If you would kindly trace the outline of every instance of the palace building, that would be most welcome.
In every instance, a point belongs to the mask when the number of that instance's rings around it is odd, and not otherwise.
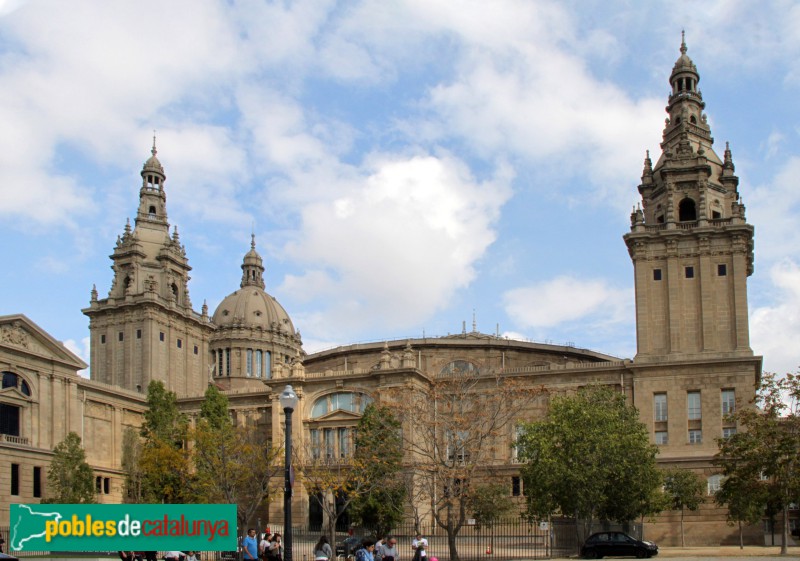
[[[158,379],[177,394],[181,408],[194,420],[208,384],[214,383],[227,394],[235,423],[258,426],[276,442],[282,442],[283,421],[278,396],[288,382],[300,397],[295,416],[295,447],[311,444],[328,456],[345,457],[353,452],[353,431],[366,404],[379,399],[382,389],[413,383],[420,388],[444,374],[460,371],[514,376],[555,396],[592,384],[604,384],[624,393],[638,409],[659,451],[658,462],[693,470],[705,478],[711,495],[721,480],[710,461],[717,451],[716,439],[737,431],[723,416],[752,399],[761,371],[761,357],[754,355],[749,342],[747,284],[754,262],[754,227],[747,223],[730,147],[716,153],[699,86],[700,76],[683,43],[669,79],[671,87],[660,155],[654,161],[648,152],[638,188],[640,198],[623,239],[634,265],[637,351],[633,358],[618,358],[579,348],[512,340],[464,328],[461,334],[344,346],[312,354],[305,354],[300,333],[288,313],[269,292],[264,280],[264,265],[254,238],[243,258],[241,284],[210,313],[205,304],[196,312],[188,286],[190,267],[186,248],[167,218],[167,175],[154,149],[142,168],[138,207],[133,224],[125,224],[111,254],[113,278],[96,280],[111,286],[103,297],[95,287],[84,313],[89,319],[91,380],[77,375],[87,365],[23,314],[0,316],[0,526],[9,525],[9,502],[34,503],[47,496],[46,472],[55,447],[71,430],[79,434],[96,477],[98,502],[123,502],[122,440],[126,428],[141,426],[148,382]],[[726,512],[707,503],[698,513],[687,513],[686,538],[692,544],[718,544],[736,540],[737,530],[726,525]],[[509,495],[520,493],[512,430],[495,458],[497,471],[508,480]],[[677,515],[667,513],[648,525],[647,537],[667,546],[679,543]],[[293,513],[298,524],[322,519],[305,489],[295,490]],[[275,500],[261,519],[282,520],[282,500]],[[520,420],[534,420],[546,411],[546,398]],[[752,530],[750,540],[761,539],[758,529]]]

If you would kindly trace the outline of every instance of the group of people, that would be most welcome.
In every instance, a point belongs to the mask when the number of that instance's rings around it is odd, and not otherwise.
[[[399,552],[397,544],[397,539],[393,536],[388,536],[387,538],[374,541],[368,538],[362,541],[362,547],[355,552],[355,561],[399,561]],[[413,554],[412,561],[428,561],[427,549],[428,549],[428,540],[418,533],[411,543]],[[431,557],[429,561],[439,561]],[[322,561],[318,559],[314,561]]]
[[[154,551],[117,551],[121,561],[157,561],[158,552]],[[168,551],[164,553],[164,561],[199,561],[200,557],[198,552],[190,551],[186,552],[180,551]]]
[[[252,561],[256,560],[267,561],[281,561],[283,557],[283,547],[281,541],[281,534],[265,532],[259,541],[256,535],[256,530],[251,527],[242,542],[242,557],[244,561]]]

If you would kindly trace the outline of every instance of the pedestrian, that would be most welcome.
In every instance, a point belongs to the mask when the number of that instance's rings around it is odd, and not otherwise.
[[[365,538],[362,542],[362,547],[355,551],[355,561],[375,561],[373,556],[375,547],[375,542],[369,538]]]
[[[270,540],[270,544],[267,550],[267,559],[270,561],[281,561],[282,559],[283,549],[281,543],[281,533],[275,533]]]
[[[397,539],[393,536],[388,536],[382,546],[381,551],[381,557],[382,561],[399,561],[399,551],[397,545]]]
[[[256,561],[258,558],[258,543],[256,539],[256,530],[253,528],[249,528],[246,536],[242,542],[243,561]]]
[[[314,548],[314,553],[315,561],[331,561],[333,556],[333,552],[327,536],[322,535],[317,543]]]
[[[426,551],[428,547],[428,542],[426,538],[424,538],[422,534],[418,533],[412,541],[411,547],[414,552],[413,561],[424,561],[427,555]]]
[[[260,540],[258,548],[259,558],[266,561],[266,557],[269,544],[271,536],[270,534],[265,532]]]
[[[180,551],[176,551],[167,551],[165,554],[165,561],[185,561],[185,555]]]

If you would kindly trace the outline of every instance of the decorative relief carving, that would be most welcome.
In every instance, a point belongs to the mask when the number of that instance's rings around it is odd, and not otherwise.
[[[13,324],[0,326],[0,341],[12,345],[24,348],[29,348],[30,342],[29,334],[22,328],[19,322],[14,322]]]

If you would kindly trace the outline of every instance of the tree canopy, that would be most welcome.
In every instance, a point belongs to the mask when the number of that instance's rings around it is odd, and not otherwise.
[[[529,517],[542,520],[557,512],[588,521],[589,532],[595,519],[627,521],[650,513],[653,493],[662,481],[656,463],[657,448],[650,443],[646,426],[640,421],[637,409],[628,403],[624,395],[605,386],[595,386],[580,390],[576,395],[557,396],[552,400],[546,419],[523,425],[517,442],[519,459],[524,463],[521,472],[527,489],[536,490],[526,496]]]
[[[697,511],[703,501],[705,484],[699,475],[687,469],[677,467],[664,470],[664,492],[669,500],[669,507],[673,510],[680,510],[681,514],[680,522],[681,544],[685,548],[684,521],[684,510]]]
[[[789,537],[789,505],[797,501],[800,496],[800,416],[800,378],[797,373],[779,377],[772,373],[764,373],[752,406],[737,408],[727,419],[737,424],[738,432],[728,438],[719,440],[720,450],[715,459],[715,463],[722,468],[723,480],[720,499],[727,503],[732,516],[744,521],[751,520],[757,502],[783,511],[782,542],[781,553],[787,553],[787,541]]]
[[[50,497],[42,502],[65,504],[95,503],[95,491],[94,474],[86,459],[85,452],[81,445],[81,438],[76,432],[70,432],[63,441],[56,445],[47,478]]]
[[[354,497],[351,506],[352,519],[364,526],[374,528],[376,535],[385,536],[402,520],[403,516],[406,491],[402,474],[402,461],[403,457],[401,424],[390,407],[384,404],[370,403],[365,409],[356,429],[354,456],[364,471],[367,478],[373,482],[372,491]]]

